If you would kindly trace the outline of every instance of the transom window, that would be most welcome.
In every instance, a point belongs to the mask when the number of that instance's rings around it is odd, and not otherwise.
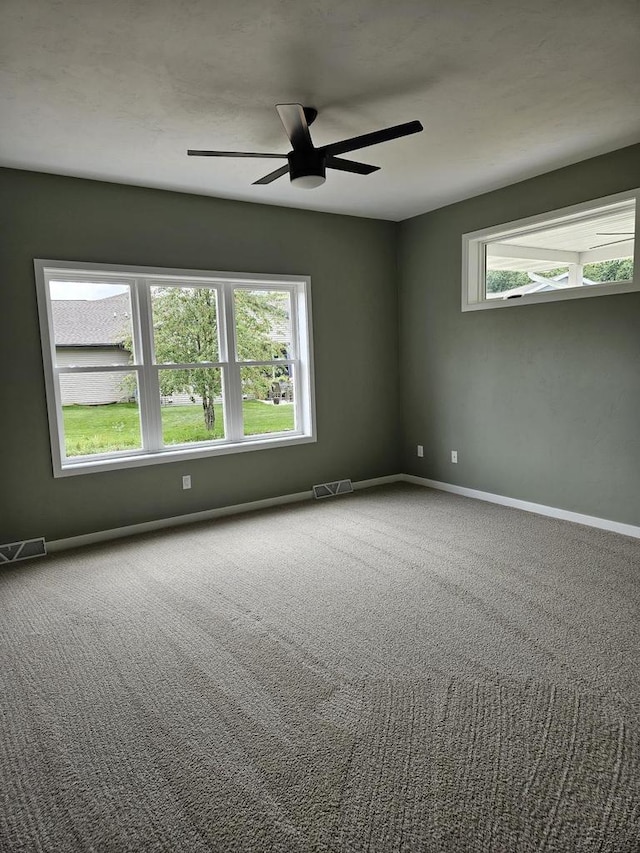
[[[304,277],[251,275],[54,262],[35,260],[54,472],[56,476],[269,447],[315,440],[314,425],[309,278]]]
[[[638,224],[636,213],[638,193],[634,191],[468,234],[463,235],[463,311],[626,292],[640,289],[640,279],[633,271],[638,268],[634,255],[640,241],[636,240]]]

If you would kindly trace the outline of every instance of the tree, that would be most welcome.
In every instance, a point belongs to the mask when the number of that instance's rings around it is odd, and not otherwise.
[[[155,287],[152,292],[155,351],[157,364],[178,364],[220,361],[216,296],[214,289],[195,287]],[[236,289],[234,293],[235,327],[238,358],[265,361],[282,355],[281,346],[273,340],[273,330],[278,324],[282,325],[288,317],[285,300],[289,298],[285,292]],[[214,402],[222,393],[220,368],[203,367],[187,369],[164,369],[159,372],[161,394],[187,393],[195,404],[197,398],[201,398],[205,426],[208,431],[213,431],[215,424]],[[274,376],[274,368],[253,367],[242,369],[243,393],[250,393],[258,397],[266,397]]]
[[[526,272],[511,270],[488,270],[486,274],[486,288],[487,292],[492,293],[503,292],[527,284],[531,283],[531,279]]]
[[[289,318],[289,294],[282,291],[253,291],[240,289],[235,291],[234,305],[235,311],[237,353],[240,360],[266,361],[287,356],[286,346],[273,339],[274,332],[288,324]],[[289,371],[286,365],[265,367],[242,367],[242,386],[244,394],[265,400],[277,379],[288,376]]]
[[[624,281],[633,279],[633,258],[625,258],[594,263],[585,265],[583,270],[584,276],[596,282]]]
[[[629,280],[633,278],[633,258],[627,258],[600,262],[585,265],[583,269],[583,276],[595,282],[604,282]],[[486,274],[486,288],[489,293],[503,292],[533,282],[526,271],[508,270],[488,270]],[[540,275],[550,279],[567,271],[567,266],[541,272]]]

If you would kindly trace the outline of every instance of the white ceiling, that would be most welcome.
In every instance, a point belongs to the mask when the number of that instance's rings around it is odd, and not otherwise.
[[[178,190],[228,198],[398,220],[640,140],[640,2],[634,0],[298,0],[3,0],[0,16],[0,163],[6,166]],[[273,105],[296,101],[320,110],[311,132],[317,145],[419,118],[425,132],[347,155],[383,168],[367,177],[330,171],[323,187],[305,191],[290,186],[287,176],[268,186],[250,186],[253,181],[275,168],[274,160],[222,160],[187,158],[187,147],[286,152],[289,146]]]

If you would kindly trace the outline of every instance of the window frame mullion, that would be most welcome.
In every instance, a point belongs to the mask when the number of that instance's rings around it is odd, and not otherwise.
[[[289,290],[290,304],[291,334],[291,342],[293,361],[290,370],[294,397],[293,401],[294,409],[294,431],[301,432],[303,428],[305,418],[302,403],[302,386],[298,386],[303,380],[299,367],[301,354],[299,350],[300,348],[300,339],[299,318],[298,314],[300,306],[300,288],[296,287]]]
[[[151,285],[146,279],[135,279],[134,337],[134,353],[140,364],[139,379],[140,421],[144,450],[151,452],[162,450],[163,446],[160,401],[159,372],[155,365],[153,337],[153,318],[151,300]],[[136,332],[139,340],[135,340]]]
[[[227,360],[226,368],[223,372],[223,394],[225,414],[225,438],[232,442],[241,442],[244,438],[243,403],[240,367],[237,358],[237,347],[235,323],[234,294],[234,282],[222,282],[220,289],[222,308],[221,315],[224,321],[220,324],[222,340],[220,342]]]

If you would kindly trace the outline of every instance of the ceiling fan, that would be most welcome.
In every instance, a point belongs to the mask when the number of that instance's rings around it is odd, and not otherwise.
[[[624,235],[633,236],[635,232],[598,232],[596,236],[620,236]],[[620,243],[628,242],[628,237],[621,240],[611,241],[601,244],[595,246],[589,247],[590,250]]]
[[[327,168],[364,175],[377,171],[380,167],[338,158],[339,155],[422,131],[424,126],[418,121],[412,121],[316,148],[311,139],[309,128],[317,116],[317,109],[296,104],[277,104],[276,108],[292,147],[289,154],[191,150],[186,151],[189,156],[287,159],[287,163],[253,183],[257,185],[269,184],[289,172],[291,184],[297,187],[311,189],[319,186],[325,182]]]

